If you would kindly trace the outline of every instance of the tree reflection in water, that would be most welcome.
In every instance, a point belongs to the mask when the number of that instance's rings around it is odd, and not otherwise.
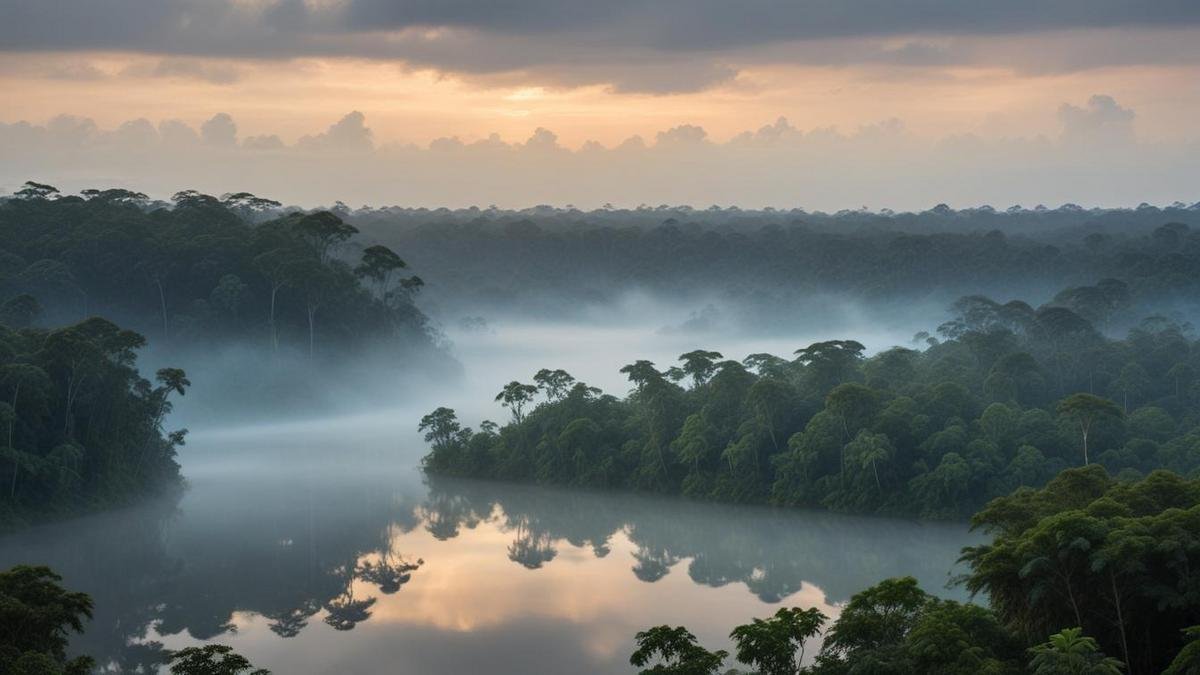
[[[930,590],[943,586],[960,547],[971,541],[964,528],[820,513],[724,506],[625,494],[577,492],[508,484],[427,478],[424,486],[381,478],[374,481],[312,481],[311,485],[240,483],[225,478],[192,490],[181,507],[175,497],[128,510],[73,520],[6,537],[0,546],[0,566],[35,560],[53,566],[70,586],[92,594],[96,603],[95,618],[71,649],[95,656],[105,672],[155,672],[166,656],[157,637],[184,634],[198,640],[218,640],[234,628],[238,612],[262,616],[274,637],[295,638],[310,629],[314,616],[340,632],[370,621],[379,596],[397,594],[420,579],[425,560],[404,554],[407,539],[427,534],[435,540],[425,556],[435,565],[439,544],[483,525],[510,536],[506,557],[524,568],[535,571],[553,563],[568,546],[600,559],[610,554],[615,536],[632,544],[631,577],[651,584],[681,571],[695,584],[716,587],[739,583],[764,602],[779,602],[811,582],[835,603],[886,577],[912,573]]]
[[[547,532],[534,530],[530,525],[529,519],[525,517],[519,517],[517,526],[515,539],[508,547],[508,558],[528,569],[538,569],[555,558],[557,554],[551,535]]]
[[[881,579],[898,575],[915,575],[927,589],[945,589],[960,548],[970,539],[965,527],[791,509],[736,507],[626,494],[600,493],[447,478],[428,478],[429,493],[419,510],[427,529],[441,540],[456,537],[460,527],[474,528],[481,522],[491,522],[516,536],[507,551],[510,559],[526,568],[537,569],[555,557],[557,543],[564,541],[577,548],[590,548],[597,559],[608,554],[612,537],[622,533],[634,546],[632,573],[641,581],[652,583],[666,577],[679,562],[687,560],[686,573],[694,583],[715,587],[741,582],[763,602],[776,603],[800,590],[806,584],[817,584],[832,602],[841,602]]]
[[[338,631],[346,631],[351,630],[359,623],[367,620],[371,615],[369,610],[376,602],[376,598],[372,596],[361,599],[356,599],[354,591],[354,583],[358,566],[352,568],[343,567],[334,571],[335,576],[343,580],[343,589],[339,595],[327,601],[324,606],[327,614],[323,621]]]
[[[414,562],[408,562],[403,556],[395,554],[392,545],[397,528],[393,524],[389,524],[385,538],[385,543],[377,561],[365,560],[361,561],[355,571],[357,578],[377,586],[381,592],[388,595],[393,594],[400,590],[402,586],[411,580],[413,572],[417,570],[424,564],[424,560],[419,558]]]

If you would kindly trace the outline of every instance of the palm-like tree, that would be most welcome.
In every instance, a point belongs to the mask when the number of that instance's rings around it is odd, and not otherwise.
[[[1035,675],[1120,675],[1125,665],[1115,658],[1108,657],[1099,651],[1097,642],[1092,638],[1083,636],[1081,628],[1067,628],[1049,637],[1048,641],[1031,649],[1032,659],[1029,666]]]

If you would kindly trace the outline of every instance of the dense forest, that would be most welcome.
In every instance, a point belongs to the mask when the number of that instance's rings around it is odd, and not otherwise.
[[[93,318],[59,329],[22,328],[17,331],[0,324],[0,433],[3,488],[0,492],[0,529],[32,519],[114,505],[180,484],[179,468],[175,460],[176,447],[183,443],[185,431],[166,432],[163,425],[172,406],[171,395],[183,395],[190,383],[184,371],[176,368],[159,369],[155,384],[140,376],[136,368],[136,350],[145,344],[144,337],[101,318]]]
[[[609,302],[634,289],[702,306],[709,301],[728,311],[730,323],[753,326],[758,333],[806,323],[817,308],[827,317],[849,305],[868,303],[872,319],[901,317],[915,305],[926,304],[937,311],[960,295],[974,294],[1047,300],[1059,289],[1090,285],[1100,278],[1122,278],[1139,313],[1119,318],[1135,321],[1150,312],[1185,308],[1195,313],[1198,287],[1194,271],[1200,263],[1200,205],[1140,206],[1135,209],[1086,209],[1070,204],[1057,208],[951,209],[942,205],[921,213],[847,211],[831,214],[789,210],[696,209],[666,206],[588,211],[539,207],[518,211],[491,209],[337,209],[338,213],[361,230],[363,238],[402,250],[420,265],[431,286],[428,301],[442,308],[489,317],[500,307],[551,316],[577,311],[581,303]]]
[[[699,349],[682,355],[679,364],[662,370],[641,359],[622,368],[635,389],[624,399],[600,393],[561,370],[542,369],[530,383],[512,382],[495,398],[512,412],[503,428],[486,420],[477,431],[462,427],[453,411],[440,407],[419,424],[432,446],[424,465],[432,473],[581,486],[630,488],[727,501],[819,506],[848,511],[962,519],[990,500],[1022,486],[1039,486],[1065,468],[1096,462],[1125,479],[1162,468],[1190,475],[1200,467],[1199,390],[1200,349],[1186,326],[1157,315],[1140,322],[1122,341],[1107,338],[1081,313],[1056,303],[1036,309],[1018,300],[1003,304],[976,295],[956,301],[952,317],[933,334],[917,334],[918,349],[896,347],[868,357],[854,340],[822,341],[797,350],[792,359],[753,353],[741,361],[725,360],[723,354]],[[1091,316],[1103,322],[1107,309],[1122,304],[1128,291],[1122,282],[1110,280],[1076,291],[1076,299],[1095,305]]]
[[[164,342],[256,338],[274,351],[289,343],[302,351],[317,352],[317,334],[323,342],[339,345],[394,335],[426,340],[424,316],[412,305],[411,296],[422,284],[420,277],[405,274],[406,262],[385,247],[367,247],[356,266],[338,257],[338,251],[358,231],[330,212],[278,212],[279,203],[241,192],[218,198],[188,190],[175,194],[171,206],[151,201],[143,194],[121,189],[86,190],[80,195],[59,196],[55,187],[29,182],[26,188],[0,203],[0,283],[9,296],[31,295],[45,307],[49,322],[97,314],[119,319]]]
[[[243,192],[217,197],[186,190],[174,195],[172,203],[153,202],[143,194],[122,189],[85,190],[79,195],[62,195],[52,186],[32,182],[12,196],[0,201],[0,299],[6,315],[41,325],[59,325],[98,314],[145,334],[152,346],[176,354],[190,350],[207,354],[231,345],[249,346],[264,354],[287,353],[321,361],[338,361],[346,349],[376,348],[395,355],[436,348],[425,317],[412,303],[423,282],[399,255],[384,246],[349,247],[357,230],[329,211],[281,210],[279,203]]]
[[[316,377],[297,388],[297,378],[322,364],[337,364],[347,349],[385,351],[397,365],[405,353],[437,351],[425,317],[411,301],[424,282],[407,272],[405,261],[385,246],[367,246],[352,260],[338,255],[356,230],[328,211],[275,213],[280,204],[245,193],[214,197],[187,190],[175,195],[172,204],[155,203],[142,194],[123,189],[85,190],[79,195],[61,195],[55,187],[32,182],[0,202],[0,438],[0,523],[5,527],[33,519],[121,503],[181,483],[174,452],[185,433],[164,431],[172,394],[183,395],[191,380],[179,367],[160,368],[152,384],[135,367],[141,349],[157,347],[157,359],[186,362],[191,378],[221,379],[227,389],[264,383],[264,372],[277,374],[273,391],[281,401],[295,390],[329,388]],[[230,346],[277,358],[242,360],[231,373],[191,366]],[[381,369],[376,361],[361,367]]]
[[[993,541],[965,549],[963,557],[970,569],[961,582],[987,598],[989,606],[938,599],[926,593],[912,577],[888,579],[851,597],[832,624],[818,609],[782,608],[772,616],[733,628],[730,637],[736,648],[734,657],[760,675],[840,675],[852,673],[976,673],[1053,675],[1184,674],[1200,670],[1200,632],[1195,611],[1200,592],[1192,567],[1200,555],[1200,482],[1159,470],[1138,481],[1115,481],[1099,466],[1064,471],[1041,491],[1024,488],[990,503],[972,519],[974,526],[992,534]],[[686,628],[663,625],[638,633],[631,663],[647,674],[707,675],[722,672],[729,653],[705,649]],[[815,659],[802,665],[805,642],[820,635],[824,641]]]

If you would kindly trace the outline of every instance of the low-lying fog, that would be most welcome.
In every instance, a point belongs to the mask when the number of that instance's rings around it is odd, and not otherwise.
[[[319,389],[327,393],[319,402],[305,401],[282,405],[257,393],[247,394],[240,385],[271,366],[238,350],[184,360],[195,386],[188,396],[177,401],[173,422],[191,430],[192,441],[215,434],[296,431],[327,425],[331,416],[347,423],[390,425],[405,443],[403,461],[415,462],[424,452],[423,443],[417,442],[416,425],[422,415],[441,405],[455,409],[464,423],[474,427],[484,418],[503,423],[510,413],[492,400],[508,381],[532,382],[532,375],[542,368],[563,368],[579,380],[621,397],[631,388],[620,368],[638,359],[650,360],[663,370],[677,363],[678,355],[696,349],[717,350],[729,359],[740,360],[749,354],[766,352],[790,359],[794,351],[821,340],[855,339],[871,353],[896,345],[912,346],[912,336],[920,330],[931,330],[944,320],[945,308],[927,303],[873,310],[843,300],[811,303],[808,307],[762,322],[749,318],[765,311],[715,299],[674,302],[631,291],[612,303],[580,305],[566,318],[554,319],[478,309],[434,314],[434,323],[445,338],[446,352],[454,363],[413,361],[392,372],[382,368],[391,355],[362,355],[356,366],[321,372]],[[185,467],[206,461],[204,456],[186,447],[182,453]],[[154,355],[154,364],[171,362],[170,356]],[[303,358],[288,367],[304,368]]]
[[[0,548],[0,567],[33,560],[61,571],[68,586],[94,595],[97,616],[72,648],[92,655],[111,672],[129,672],[161,649],[211,642],[231,645],[257,665],[279,673],[474,672],[628,673],[634,633],[654,624],[686,624],[710,648],[729,648],[727,633],[736,624],[774,613],[781,604],[818,607],[833,617],[852,594],[888,576],[915,575],[929,592],[962,598],[964,591],[945,587],[961,547],[977,540],[960,524],[931,524],[807,511],[728,506],[638,495],[575,492],[518,485],[424,478],[417,466],[426,448],[416,429],[419,417],[440,404],[456,408],[466,424],[505,419],[507,412],[492,400],[503,384],[515,378],[527,382],[540,367],[563,368],[586,382],[622,396],[629,388],[618,368],[641,357],[666,367],[691,348],[717,349],[730,359],[761,351],[784,355],[817,340],[854,337],[873,350],[904,343],[928,322],[882,330],[852,313],[810,317],[806,330],[765,335],[727,320],[728,309],[680,308],[632,297],[621,304],[583,310],[580,319],[560,322],[491,316],[465,321],[441,318],[459,368],[371,379],[355,368],[356,381],[339,381],[338,370],[309,373],[329,386],[324,409],[307,399],[292,410],[269,406],[238,388],[279,364],[258,363],[232,352],[188,365],[194,385],[168,424],[193,430],[179,457],[189,486],[183,496],[38,528],[9,537]]]

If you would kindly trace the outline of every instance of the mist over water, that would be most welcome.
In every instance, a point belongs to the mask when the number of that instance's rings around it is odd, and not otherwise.
[[[466,424],[506,419],[508,412],[492,400],[504,382],[529,379],[540,367],[560,368],[617,396],[630,389],[619,367],[641,357],[667,368],[680,353],[696,348],[715,349],[734,360],[759,351],[785,355],[816,340],[853,337],[873,351],[908,341],[909,325],[885,333],[842,316],[814,317],[804,330],[766,332],[728,320],[728,308],[706,313],[641,297],[583,311],[572,321],[495,316],[472,328],[442,317],[450,353],[462,366],[441,371],[417,368],[399,377],[345,381],[322,371],[340,403],[322,411],[310,401],[282,411],[222,383],[221,376],[255,365],[227,356],[190,367],[195,385],[168,423],[192,429],[179,457],[189,486],[181,497],[168,497],[127,509],[37,528],[4,539],[0,567],[35,560],[62,572],[66,584],[95,596],[96,618],[72,648],[126,671],[157,643],[170,650],[205,642],[225,643],[272,672],[378,673],[403,663],[407,673],[628,672],[634,633],[656,623],[687,624],[706,646],[727,648],[730,627],[786,605],[815,606],[833,617],[852,594],[886,577],[912,574],[932,593],[963,599],[964,591],[945,587],[961,547],[977,540],[962,524],[933,524],[805,511],[721,505],[639,495],[564,491],[530,486],[426,478],[417,467],[427,449],[416,428],[420,416],[441,404],[456,409]]]

